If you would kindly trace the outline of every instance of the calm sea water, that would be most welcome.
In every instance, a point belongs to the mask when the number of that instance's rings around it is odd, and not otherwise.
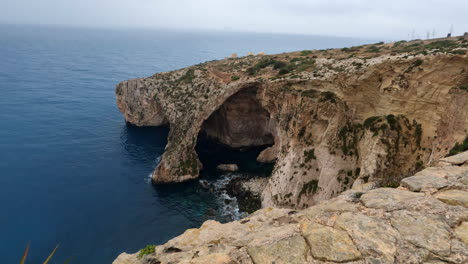
[[[170,70],[228,56],[232,53],[244,54],[248,51],[274,53],[305,49],[339,47],[361,44],[368,41],[326,37],[208,32],[180,32],[129,30],[109,30],[2,25],[0,32],[0,263],[18,263],[27,242],[32,243],[27,263],[41,263],[56,245],[61,244],[53,263],[61,263],[72,257],[71,263],[110,263],[121,251],[134,252],[148,244],[163,243],[188,228],[199,226],[205,219],[221,217],[214,195],[193,183],[155,187],[150,184],[148,178],[165,146],[168,131],[164,128],[138,128],[126,125],[115,105],[114,87],[120,80],[148,76],[156,72]]]

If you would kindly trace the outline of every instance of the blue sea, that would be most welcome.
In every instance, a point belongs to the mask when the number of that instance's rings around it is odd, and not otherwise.
[[[0,263],[18,263],[27,244],[31,243],[27,263],[42,263],[55,246],[60,245],[52,263],[63,263],[71,258],[70,263],[93,264],[111,263],[121,252],[135,252],[148,244],[160,244],[190,228],[197,227],[207,219],[227,220],[215,194],[204,189],[195,182],[175,185],[153,186],[148,178],[164,149],[168,132],[167,128],[139,128],[126,124],[115,103],[114,89],[116,84],[125,79],[149,76],[157,72],[172,70],[210,60],[221,59],[233,53],[243,54],[263,51],[270,54],[298,50],[352,46],[370,41],[330,37],[244,33],[167,31],[161,30],[122,30],[10,25],[0,25]]]

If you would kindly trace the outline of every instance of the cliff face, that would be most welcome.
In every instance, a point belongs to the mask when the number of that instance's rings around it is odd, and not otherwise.
[[[223,224],[211,220],[206,222],[198,229],[191,229],[162,245],[149,247],[155,253],[147,254],[121,254],[113,264],[220,263],[264,264],[279,263],[420,263],[468,263],[468,151],[459,155],[444,159],[436,166],[425,169],[413,176],[403,179],[399,188],[376,188],[374,183],[365,184],[344,192],[335,198],[303,210],[265,208],[239,221]]]
[[[170,131],[166,150],[152,177],[155,183],[180,182],[197,178],[202,166],[195,150],[198,134],[203,133],[225,144],[235,147],[270,145],[258,158],[263,161],[276,161],[274,171],[262,195],[262,205],[301,208],[335,196],[341,192],[364,183],[375,182],[385,185],[392,185],[446,155],[456,142],[462,141],[468,134],[468,72],[467,41],[460,39],[365,46],[339,50],[307,51],[269,56],[254,56],[210,62],[171,72],[155,74],[151,77],[126,81],[119,84],[116,90],[118,106],[127,121],[139,126],[154,126],[169,124]]]

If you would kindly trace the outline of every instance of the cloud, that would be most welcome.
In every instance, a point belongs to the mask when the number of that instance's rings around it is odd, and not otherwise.
[[[442,36],[448,32],[453,23],[456,35],[468,30],[468,21],[465,14],[468,9],[468,0],[433,0],[417,1],[397,0],[389,1],[367,0],[203,0],[38,0],[0,0],[0,16],[6,22],[53,24],[105,27],[145,27],[191,29],[251,31],[326,35],[381,38],[407,38],[412,31],[421,38],[434,29]]]

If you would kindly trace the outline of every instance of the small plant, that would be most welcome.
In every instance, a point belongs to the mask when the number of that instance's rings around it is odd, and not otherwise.
[[[436,41],[426,45],[425,47],[430,50],[435,49],[442,50],[454,48],[458,45],[455,41],[449,40],[442,40],[440,41]]]
[[[261,60],[258,63],[251,67],[247,69],[247,73],[250,75],[254,75],[260,70],[269,66],[273,66],[274,69],[278,69],[282,68],[286,66],[286,63],[269,58],[265,58]]]
[[[464,85],[462,85],[456,88],[463,91],[468,92],[468,84]]]
[[[350,48],[346,47],[341,49],[341,51],[346,52],[350,52],[348,53],[359,51],[361,47],[357,46],[353,47],[348,47]]]
[[[312,193],[313,194],[317,191],[318,187],[318,180],[312,180],[304,184],[298,196],[298,201],[303,194],[307,195]]]
[[[424,61],[422,59],[418,59],[414,61],[413,64],[406,69],[405,73],[407,73],[411,71],[415,68],[418,67],[423,64]]]
[[[413,63],[412,67],[413,65],[413,67],[417,67],[421,65],[422,65],[423,61],[424,60],[418,59]]]
[[[393,47],[397,47],[402,45],[403,44],[407,42],[408,41],[402,40],[400,41],[398,41],[394,43]]]
[[[195,70],[193,69],[189,69],[179,80],[179,82],[189,83],[193,82],[192,81],[195,77]]]
[[[400,183],[399,185],[399,182],[394,181],[390,181],[382,185],[382,187],[389,188],[395,188],[399,187]]]
[[[449,152],[448,156],[452,156],[465,151],[468,151],[468,137],[466,137],[464,141],[460,144],[457,142],[454,146]]]
[[[277,73],[280,75],[282,75],[290,73],[290,70],[286,69],[287,68],[283,68]]]
[[[415,165],[415,169],[417,172],[421,171],[424,167],[424,166],[423,162],[419,160],[420,161],[417,161]]]
[[[304,154],[305,158],[304,162],[307,163],[313,159],[315,160],[316,159],[315,152],[314,154],[315,149],[310,149],[312,150],[304,151]]]
[[[325,91],[327,92],[322,92],[321,95],[320,102],[323,102],[328,101],[332,103],[336,103],[337,102],[337,98],[335,94],[333,92]]]
[[[466,51],[464,50],[453,50],[448,53],[459,55],[463,55],[466,54]]]
[[[143,256],[155,253],[155,247],[157,246],[153,245],[147,245],[147,246],[139,251],[137,258],[141,259]]]
[[[234,81],[236,81],[240,79],[240,76],[234,75],[232,77],[231,75],[231,80]]]
[[[302,56],[306,56],[311,54],[314,53],[310,50],[305,50],[301,51],[300,55]]]
[[[372,46],[368,47],[366,51],[370,53],[376,53],[380,52],[380,48],[376,46]]]
[[[26,248],[20,261],[20,264],[25,264],[26,259],[28,255],[30,247],[30,244],[28,244]],[[59,246],[57,245],[53,250],[51,253],[43,263],[44,264],[48,264],[52,258],[55,254]]]

